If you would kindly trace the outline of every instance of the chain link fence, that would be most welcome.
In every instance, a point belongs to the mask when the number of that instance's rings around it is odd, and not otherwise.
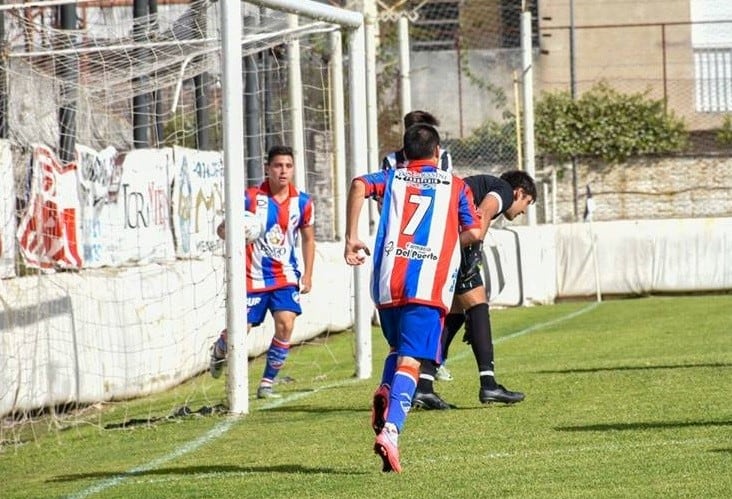
[[[519,166],[520,129],[518,104],[521,72],[520,26],[521,2],[488,2],[476,0],[427,1],[394,2],[390,8],[386,2],[380,2],[379,90],[380,142],[383,152],[400,147],[402,129],[398,90],[399,68],[395,20],[402,14],[409,19],[410,59],[411,70],[409,76],[412,92],[412,109],[428,110],[439,119],[443,143],[451,152],[456,172],[464,174],[477,170],[496,173]]]
[[[628,2],[604,1],[428,0],[395,1],[379,0],[379,136],[382,153],[400,147],[402,130],[399,88],[399,50],[396,23],[401,14],[409,20],[411,109],[426,109],[439,119],[443,142],[452,153],[456,174],[497,173],[522,166],[522,73],[520,24],[523,8],[531,12],[534,106],[538,110],[555,95],[565,95],[569,103],[602,90],[622,102],[635,103],[654,114],[652,119],[669,119],[674,136],[669,139],[667,129],[647,134],[642,130],[644,147],[631,147],[617,155],[589,156],[571,143],[561,158],[551,149],[540,131],[557,132],[558,122],[536,113],[536,178],[539,185],[538,221],[543,222],[580,220],[591,183],[603,206],[623,206],[623,210],[600,210],[598,219],[637,218],[657,215],[681,217],[688,213],[691,205],[677,198],[689,190],[664,173],[676,169],[663,158],[676,158],[683,163],[685,177],[702,186],[709,177],[698,164],[710,157],[717,171],[726,171],[732,152],[732,4],[711,0],[705,9],[698,9],[699,1],[658,3],[652,2],[628,6]],[[652,173],[654,189],[685,209],[670,213],[648,203],[642,211],[629,209],[638,195],[621,172],[635,168],[632,178],[643,177],[641,167]],[[718,210],[706,216],[728,216],[732,211],[732,197],[728,194]],[[599,132],[611,141],[617,133],[609,128]]]

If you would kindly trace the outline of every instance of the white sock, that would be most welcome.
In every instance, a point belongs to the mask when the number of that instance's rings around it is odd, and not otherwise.
[[[383,431],[392,444],[397,445],[398,441],[399,433],[395,425],[392,423],[387,422],[384,426]]]

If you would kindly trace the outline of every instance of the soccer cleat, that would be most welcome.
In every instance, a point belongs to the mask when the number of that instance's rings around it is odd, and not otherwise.
[[[444,381],[451,381],[454,379],[450,371],[446,368],[444,364],[442,364],[438,369],[435,377],[437,380]]]
[[[445,401],[437,394],[433,392],[422,392],[416,391],[412,400],[412,407],[417,409],[432,410],[447,410],[456,408],[456,406]]]
[[[498,385],[496,388],[490,389],[482,387],[479,390],[479,399],[481,403],[500,402],[500,403],[511,404],[521,402],[525,397],[524,393],[507,390],[503,385]]]
[[[386,418],[390,393],[390,388],[386,385],[380,385],[375,392],[373,396],[373,400],[371,418],[372,428],[377,436],[382,430],[386,421]]]
[[[209,371],[212,377],[216,379],[220,377],[226,364],[226,357],[216,357],[216,344],[214,344],[211,355],[210,360],[209,367]]]
[[[272,386],[266,385],[260,385],[257,390],[256,395],[258,399],[272,399],[281,398],[280,394],[274,392]]]
[[[400,461],[399,450],[396,443],[389,437],[388,430],[384,429],[376,437],[374,445],[374,452],[381,457],[383,464],[382,471],[399,473],[402,471]]]

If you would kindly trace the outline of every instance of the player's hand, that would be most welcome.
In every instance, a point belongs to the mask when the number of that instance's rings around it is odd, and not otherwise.
[[[345,246],[344,257],[348,265],[356,266],[365,263],[366,256],[370,256],[370,252],[367,245],[363,242],[359,240],[347,240]]]
[[[309,293],[312,287],[312,282],[311,278],[302,277],[300,283],[300,285],[299,290],[300,294],[305,294]]]

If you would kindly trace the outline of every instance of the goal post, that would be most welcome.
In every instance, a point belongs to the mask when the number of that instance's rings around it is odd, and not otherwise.
[[[245,277],[246,259],[244,231],[230,229],[244,226],[244,192],[246,185],[242,125],[243,119],[242,50],[240,38],[242,33],[241,4],[239,0],[222,0],[221,18],[223,117],[223,145],[225,200],[225,219],[229,228],[225,242],[226,276],[226,325],[228,333],[229,365],[229,376],[227,386],[230,412],[237,414],[249,413],[248,392],[248,352],[246,344],[247,326],[247,306],[237,306],[246,303],[246,281]]]
[[[306,0],[256,0],[249,3],[295,15],[302,15],[338,25],[348,33],[349,89],[349,119],[351,146],[349,178],[366,172],[368,163],[367,136],[365,45],[362,14]],[[236,42],[242,26],[231,18],[241,19],[239,0],[223,0],[221,18],[223,51],[224,87],[231,85],[230,91],[225,91],[224,112],[225,148],[224,162],[227,200],[225,215],[231,226],[243,226],[243,189],[246,183],[242,174],[243,154],[241,147],[241,134],[237,134],[242,120],[241,112],[235,112],[233,108],[241,109],[241,44]],[[243,234],[229,240],[227,233],[226,251],[227,273],[227,324],[229,344],[232,352],[241,351],[246,352],[246,308],[235,305],[245,302],[241,294],[244,287],[245,263]],[[370,311],[367,270],[362,266],[354,268],[354,328],[356,340],[356,376],[363,379],[371,377],[371,344]],[[248,413],[247,354],[230,355],[228,392],[231,413]],[[363,219],[360,227],[366,239],[367,223]],[[288,26],[293,27],[293,17],[288,15]],[[336,182],[345,183],[350,179],[337,179]],[[295,128],[293,134],[303,133]],[[238,141],[238,146],[230,146]],[[293,145],[301,142],[296,139]]]

